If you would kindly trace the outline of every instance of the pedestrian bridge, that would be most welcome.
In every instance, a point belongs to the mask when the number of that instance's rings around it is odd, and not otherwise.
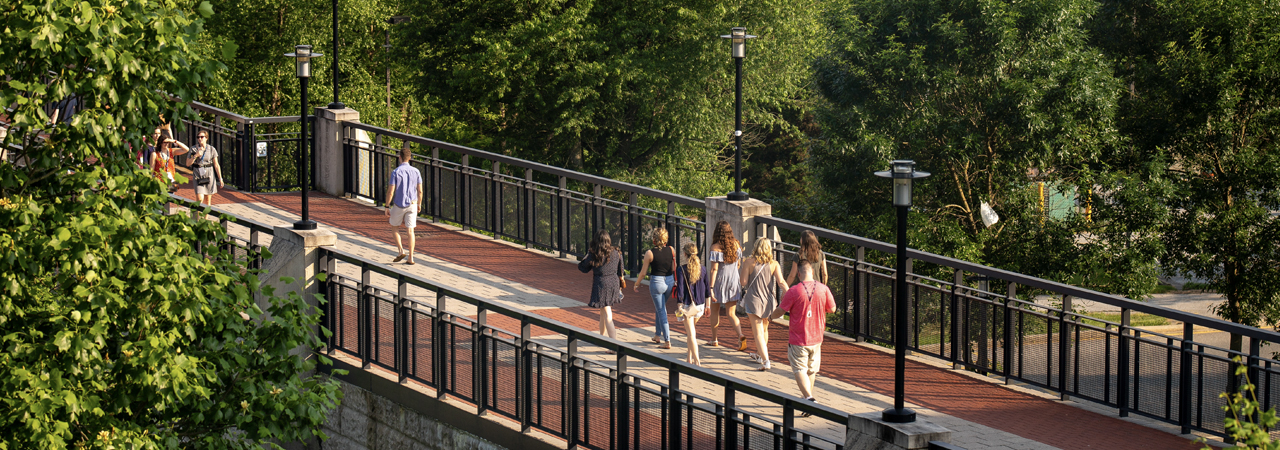
[[[812,229],[827,247],[832,289],[841,311],[830,318],[828,336],[814,405],[800,402],[785,360],[785,325],[771,324],[773,372],[757,373],[744,352],[703,346],[704,369],[682,363],[684,336],[673,326],[673,349],[663,350],[647,344],[653,326],[647,293],[630,294],[614,315],[619,327],[617,342],[594,334],[596,314],[585,307],[591,281],[571,265],[596,229],[611,230],[632,273],[637,269],[645,231],[665,226],[675,242],[706,244],[706,225],[728,214],[721,200],[695,199],[358,123],[357,112],[317,110],[312,166],[317,193],[310,195],[310,218],[339,236],[335,245],[318,249],[319,272],[329,275],[318,287],[326,296],[327,351],[346,369],[353,387],[388,396],[403,407],[419,398],[442,399],[454,413],[486,417],[549,445],[595,448],[841,448],[854,442],[850,415],[878,412],[892,404],[893,356],[880,346],[892,343],[892,245],[766,215],[737,210],[742,237],[770,236],[781,260],[793,259],[798,232]],[[1140,442],[1159,448],[1193,448],[1191,437],[1224,435],[1221,393],[1234,386],[1231,357],[1241,357],[1265,407],[1280,399],[1280,378],[1263,351],[1279,334],[914,250],[909,255],[911,323],[906,395],[923,419],[951,430],[951,443],[964,448],[1122,448]],[[287,118],[247,118],[197,104],[203,118],[187,124],[213,130],[221,139],[228,184],[240,187],[219,194],[214,202],[243,258],[274,242],[274,227],[297,221],[301,200],[295,191],[299,135],[287,133]],[[409,146],[424,177],[424,210],[418,231],[419,265],[388,264],[395,250],[383,214],[369,203],[382,204],[396,149]],[[1131,312],[1159,315],[1184,324],[1176,331],[1135,327],[1129,321]],[[1119,321],[1093,317],[1071,307],[1082,300],[1114,306],[1122,311]],[[1231,352],[1205,338],[1233,332],[1247,337],[1247,352]],[[355,441],[368,436],[339,425],[328,434]]]

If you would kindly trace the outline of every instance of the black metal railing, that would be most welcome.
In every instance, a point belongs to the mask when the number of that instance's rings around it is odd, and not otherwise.
[[[593,233],[602,228],[610,231],[614,245],[622,250],[628,270],[638,271],[642,254],[648,249],[647,232],[655,227],[667,227],[670,243],[694,242],[701,248],[705,239],[705,202],[701,200],[600,177],[358,123],[343,122],[342,135],[344,154],[344,190],[349,195],[371,200],[380,205],[385,202],[388,177],[398,163],[397,151],[405,145],[416,149],[412,163],[422,173],[424,184],[424,216],[523,243],[528,247],[577,256],[585,255]]]
[[[227,233],[226,241],[219,243],[197,243],[197,251],[202,251],[202,245],[217,245],[222,247],[234,260],[244,262],[251,269],[260,269],[264,267],[263,250],[266,237],[274,235],[274,228],[269,225],[237,216],[215,206],[204,205],[169,193],[169,202],[186,209],[192,214],[207,214],[217,219],[219,223]]]
[[[436,285],[378,263],[324,247],[319,252],[321,271],[326,275],[322,290],[326,295],[324,326],[333,332],[326,338],[327,349],[359,359],[362,368],[377,366],[395,373],[399,382],[412,381],[435,389],[437,396],[451,396],[475,405],[477,414],[490,413],[519,422],[525,430],[534,428],[566,440],[571,448],[705,448],[842,449],[849,418],[845,413],[761,386],[731,378],[552,320]],[[587,359],[578,351],[585,343],[617,352],[612,362]],[[708,399],[681,388],[682,384],[711,383],[723,398]],[[646,380],[628,368],[628,363],[653,365],[666,379]],[[815,415],[800,426],[795,417],[804,411]],[[474,313],[448,309],[449,303],[475,309]],[[493,322],[518,323],[519,329],[502,329]],[[749,398],[758,402],[750,407],[740,405]],[[534,337],[534,329],[552,336]],[[825,427],[827,436],[813,431]]]
[[[210,132],[210,144],[218,149],[220,166],[225,183],[245,192],[266,192],[299,190],[301,186],[298,174],[298,159],[301,153],[300,131],[298,126],[299,116],[257,117],[247,117],[194,101],[191,105],[197,115],[183,120],[185,127],[181,130],[175,129],[175,138],[189,145],[195,145],[197,132],[202,130]],[[314,180],[314,151],[310,151],[308,165],[311,175],[310,180]],[[308,126],[312,147],[314,149],[314,126]],[[185,156],[179,158],[178,162],[184,165],[188,162]],[[314,122],[314,116],[308,116],[308,120]]]
[[[1280,403],[1280,373],[1273,358],[1262,354],[1263,347],[1280,341],[1280,333],[1197,315],[916,250],[909,250],[907,267],[910,297],[910,350],[952,362],[956,367],[1002,377],[1059,393],[1116,407],[1122,417],[1132,413],[1181,426],[1184,435],[1194,429],[1225,437],[1222,392],[1234,391],[1241,381],[1234,376],[1233,356],[1248,365],[1248,378],[1257,385],[1258,398],[1265,409]],[[834,247],[850,248],[849,254],[826,253],[830,286],[840,311],[828,319],[828,326],[850,335],[893,346],[894,306],[892,286],[896,274],[890,263],[874,264],[893,259],[895,245],[771,217],[756,217],[757,224],[788,231],[789,236],[808,229]],[[1130,321],[1133,312],[1150,314],[1182,323],[1180,334],[1169,335],[1137,328]],[[1120,310],[1120,321],[1100,319],[1073,307],[1083,300],[1113,306]],[[1205,342],[1207,337],[1227,337],[1234,332],[1248,341],[1248,351],[1237,352]],[[779,241],[775,246],[780,261],[794,260],[797,246]],[[936,277],[927,276],[912,268],[919,263]]]

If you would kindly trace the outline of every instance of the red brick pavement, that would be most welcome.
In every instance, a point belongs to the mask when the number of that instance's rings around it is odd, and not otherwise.
[[[1200,447],[1183,437],[1027,394],[928,365],[907,361],[907,400],[935,411],[1064,449],[1191,449]],[[419,223],[419,252],[455,264],[468,267],[568,298],[586,300],[590,293],[590,279],[569,264],[487,239],[449,231],[431,223]],[[856,385],[890,397],[893,392],[893,356],[861,346],[828,340],[823,349],[823,376]],[[393,239],[381,210],[319,193],[312,193],[309,205],[311,219],[393,245]],[[627,290],[626,300],[615,308],[615,322],[618,327],[652,327],[653,310],[645,286],[637,294]],[[300,215],[300,199],[297,193],[247,194],[226,189],[215,196],[214,204],[259,202]],[[538,314],[591,331],[597,330],[597,311],[584,307],[535,310]],[[771,328],[770,357],[778,363],[786,364],[786,329],[775,324]],[[702,339],[709,337],[705,320],[698,329]],[[493,323],[516,331],[514,320],[508,324],[500,320]],[[195,198],[188,187],[177,192],[181,197]],[[721,335],[732,336],[733,330],[722,322]],[[678,333],[682,327],[673,326],[672,333]]]

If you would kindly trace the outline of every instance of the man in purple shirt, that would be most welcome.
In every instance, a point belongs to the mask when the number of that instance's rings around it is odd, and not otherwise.
[[[406,265],[415,265],[413,256],[415,241],[414,230],[422,196],[422,180],[420,172],[409,164],[412,153],[409,147],[401,148],[399,155],[400,165],[392,172],[388,187],[388,200],[386,212],[389,217],[389,224],[394,227],[398,256],[391,262],[398,262],[407,257]],[[405,252],[398,229],[402,224],[408,230],[408,253]]]

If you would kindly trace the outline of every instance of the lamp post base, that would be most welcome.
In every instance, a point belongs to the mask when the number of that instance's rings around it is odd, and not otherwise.
[[[731,201],[745,201],[751,199],[747,193],[739,191],[735,191],[726,195],[727,199]]]
[[[916,421],[916,412],[915,412],[909,408],[896,409],[891,407],[882,412],[882,421],[890,423],[910,423]]]
[[[346,107],[345,103],[339,102],[333,102],[329,104],[328,104],[326,108],[331,110],[338,109],[345,109]]]
[[[295,230],[302,230],[306,231],[311,230],[316,230],[318,226],[317,222],[309,220],[301,220],[294,223],[293,228]]]

